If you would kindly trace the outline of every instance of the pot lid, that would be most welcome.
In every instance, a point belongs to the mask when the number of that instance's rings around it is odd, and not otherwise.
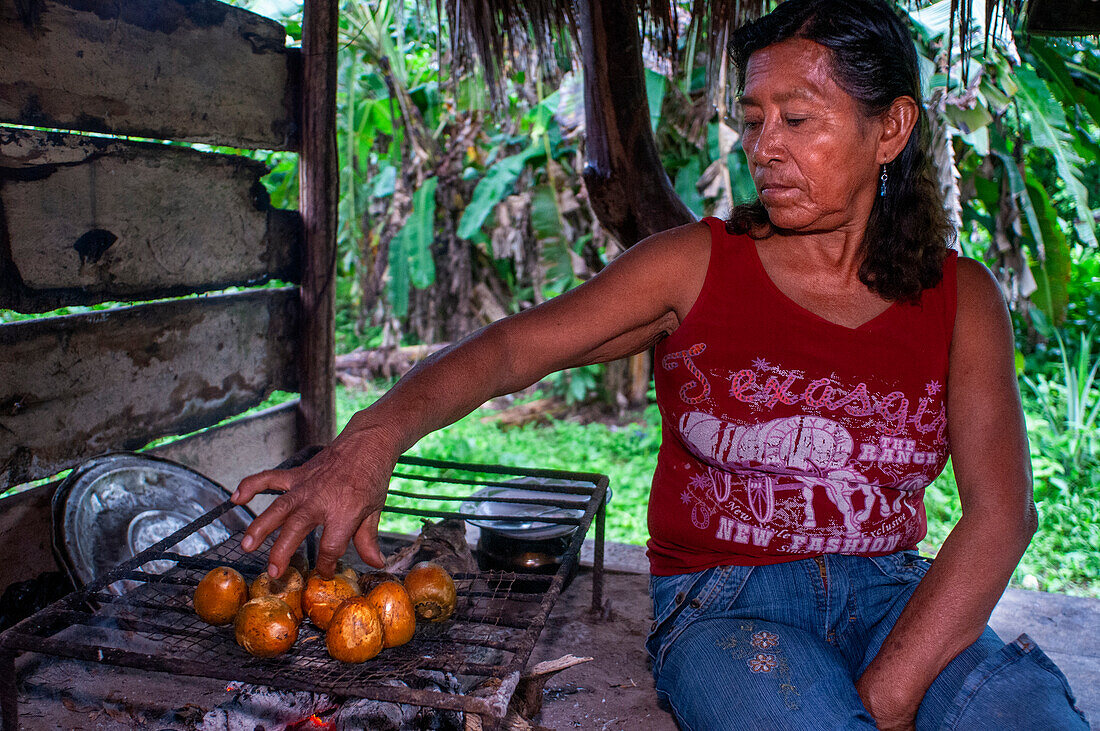
[[[227,490],[201,474],[172,461],[133,453],[112,453],[88,460],[75,469],[58,488],[53,500],[54,539],[55,549],[77,586],[82,586],[223,503],[230,496]],[[254,515],[245,508],[237,507],[176,545],[173,550],[182,555],[197,555],[227,540],[233,532],[247,528]],[[162,573],[175,564],[171,561],[153,561],[141,567],[147,573]],[[107,588],[117,595],[134,582],[117,582]]]

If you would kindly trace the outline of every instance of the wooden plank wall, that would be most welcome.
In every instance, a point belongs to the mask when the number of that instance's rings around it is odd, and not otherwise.
[[[318,153],[301,162],[303,180],[333,184],[307,232],[298,212],[273,209],[261,181],[264,165],[239,156],[155,142],[199,142],[240,148],[298,150],[301,137],[303,53],[285,47],[286,34],[280,24],[215,0],[0,0],[0,123],[108,134],[108,138],[0,126],[0,308],[36,314],[65,306],[134,301],[133,306],[0,325],[0,489],[52,475],[102,451],[138,448],[155,438],[207,428],[262,402],[273,389],[303,390],[304,409],[296,402],[187,437],[157,450],[231,487],[247,473],[276,464],[295,451],[304,434],[331,433],[332,277],[314,276],[299,288],[265,289],[161,302],[151,300],[280,280],[298,283],[305,260],[323,261],[330,273],[335,250],[334,128],[334,82],[315,93],[315,130],[326,138]],[[0,586],[47,568],[48,484],[0,501]],[[302,341],[328,333],[328,351],[314,344],[306,350],[313,366],[302,362]],[[334,46],[324,52],[325,81],[334,81]],[[329,44],[335,42],[335,22],[324,22]],[[311,22],[315,0],[308,0],[305,24]],[[315,304],[302,316],[302,299]]]
[[[80,315],[34,320],[0,326],[0,489],[49,476],[106,450],[140,448],[156,437],[184,433],[213,424],[260,403],[274,389],[297,390],[294,344],[297,327],[297,291],[282,289],[166,302]]]
[[[239,156],[209,154],[178,146],[131,143],[113,139],[0,127],[0,306],[25,312],[48,311],[62,305],[90,304],[107,300],[135,301],[263,282],[273,278],[297,282],[301,231],[299,213],[273,208],[260,178],[268,171],[263,163]]]
[[[297,145],[300,54],[285,47],[285,31],[279,24],[262,16],[213,0],[1,0],[0,15],[0,119],[19,124],[266,149],[295,149]]]
[[[299,424],[302,446],[329,443],[335,433],[334,364],[334,333],[337,209],[339,194],[336,143],[337,34],[339,13],[338,0],[307,0],[304,5],[303,30],[304,75],[303,142],[300,158],[300,202],[306,238],[302,292],[303,316],[301,372],[302,402]]]

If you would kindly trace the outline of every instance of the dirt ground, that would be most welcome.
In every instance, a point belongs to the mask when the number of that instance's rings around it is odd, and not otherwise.
[[[574,729],[649,731],[676,731],[676,726],[669,714],[658,707],[644,644],[652,619],[648,593],[648,575],[608,573],[605,580],[605,619],[591,615],[591,573],[586,571],[579,575],[555,606],[528,665],[569,654],[594,657],[593,661],[567,669],[549,680],[544,695],[544,705],[537,722],[551,729]]]

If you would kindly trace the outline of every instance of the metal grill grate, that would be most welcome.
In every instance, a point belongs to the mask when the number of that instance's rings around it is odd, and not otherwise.
[[[232,627],[210,627],[195,616],[190,601],[195,586],[205,573],[217,565],[231,565],[250,580],[264,571],[273,536],[257,551],[248,555],[239,549],[240,532],[202,556],[188,557],[171,551],[182,539],[208,525],[234,506],[225,503],[91,583],[0,634],[0,698],[5,728],[16,729],[17,709],[14,658],[19,651],[38,652],[141,669],[246,682],[287,690],[310,691],[477,713],[493,726],[503,718],[518,679],[569,573],[574,569],[586,531],[595,517],[597,523],[593,578],[593,607],[602,605],[603,522],[608,480],[604,475],[403,458],[395,475],[394,488],[415,484],[415,489],[391,489],[386,512],[431,518],[480,518],[447,506],[463,504],[480,487],[523,487],[525,480],[541,492],[563,495],[558,498],[487,499],[585,510],[581,517],[539,517],[539,522],[578,525],[562,564],[554,575],[485,571],[454,576],[460,599],[454,617],[443,623],[420,623],[411,643],[387,650],[365,664],[347,665],[328,657],[322,632],[303,622],[298,640],[287,654],[269,660],[252,657],[235,643]],[[413,677],[418,671],[445,671],[466,678],[466,687],[482,686],[475,696],[396,686],[391,681]],[[104,590],[106,586],[122,579],[139,583],[119,597]],[[158,575],[140,570],[152,561],[170,562],[170,569]]]

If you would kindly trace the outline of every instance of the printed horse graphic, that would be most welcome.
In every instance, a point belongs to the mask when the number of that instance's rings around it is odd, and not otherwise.
[[[732,473],[745,477],[750,510],[763,524],[770,520],[774,512],[775,492],[781,489],[801,489],[805,513],[803,528],[817,527],[813,503],[815,488],[821,488],[842,516],[845,536],[859,535],[859,527],[870,515],[877,501],[881,515],[885,517],[898,509],[899,505],[891,506],[877,486],[869,484],[865,477],[850,467],[854,444],[851,434],[839,423],[820,416],[795,416],[776,419],[760,424],[740,425],[700,412],[688,412],[680,419],[679,429],[685,444],[700,458],[724,471],[711,476],[715,481],[715,497],[730,495]],[[858,493],[863,495],[863,507],[857,512],[852,499]]]

